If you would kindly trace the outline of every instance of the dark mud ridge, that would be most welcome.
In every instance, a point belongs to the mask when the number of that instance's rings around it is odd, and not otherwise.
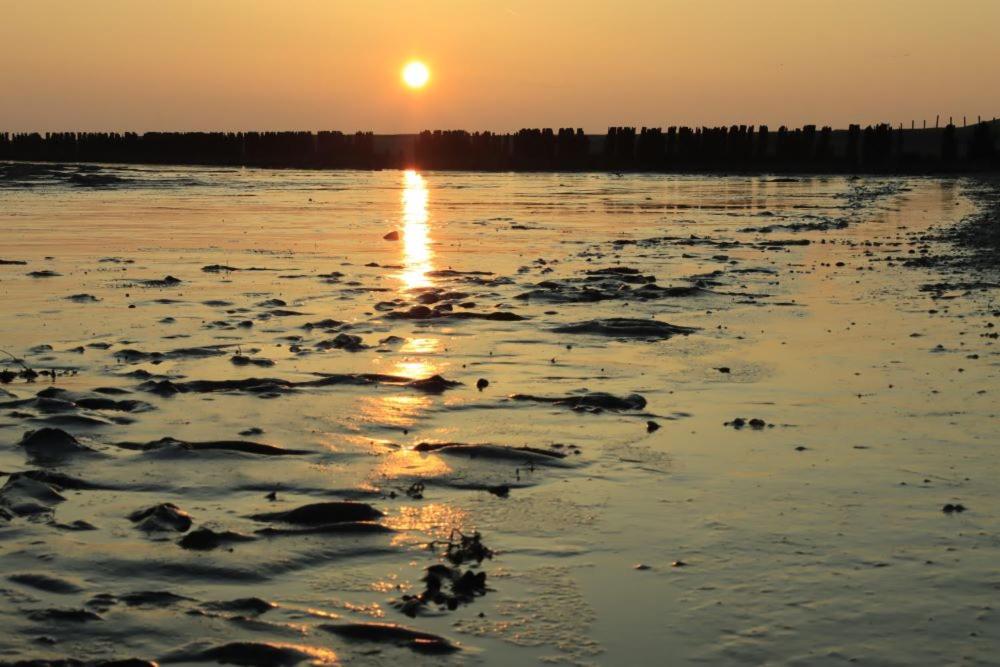
[[[580,395],[572,395],[561,397],[547,397],[522,394],[515,394],[510,397],[511,400],[518,401],[544,403],[567,407],[577,411],[598,413],[605,410],[620,411],[633,411],[642,410],[647,404],[646,399],[637,393],[622,397],[602,392],[594,392]]]
[[[247,441],[220,441],[188,442],[169,437],[165,437],[157,440],[144,443],[128,442],[114,443],[120,448],[137,451],[150,452],[198,452],[217,451],[236,452],[264,456],[287,456],[304,455],[312,452],[305,450],[287,449],[266,444]]]
[[[621,275],[608,274],[599,278],[579,279],[551,280],[536,283],[529,291],[516,295],[517,299],[530,302],[537,301],[556,304],[561,303],[590,303],[613,300],[633,300],[642,301],[677,298],[688,298],[706,295],[712,293],[699,285],[685,286],[662,287],[653,282],[645,282],[637,286],[633,286],[634,281],[629,278],[623,279]]]
[[[677,335],[689,335],[697,331],[697,328],[678,326],[654,320],[648,320],[629,318],[609,318],[591,320],[552,328],[552,332],[561,333],[590,334],[623,338],[662,339],[667,339]]]
[[[415,630],[399,625],[387,623],[347,623],[345,624],[325,624],[318,627],[323,630],[351,640],[359,640],[378,643],[386,643],[406,647],[418,652],[439,654],[446,653],[452,653],[458,650],[457,646],[443,637]]]
[[[269,397],[291,392],[303,388],[317,388],[341,385],[354,385],[359,386],[385,384],[415,389],[424,392],[435,394],[461,385],[460,382],[448,380],[438,375],[422,379],[416,379],[400,376],[377,374],[325,374],[315,380],[294,381],[277,378],[248,378],[236,380],[196,380],[190,381],[150,380],[139,385],[139,389],[162,396],[169,396],[182,393],[240,392]]]
[[[428,443],[424,442],[415,446],[414,450],[420,452],[435,452],[445,455],[501,461],[510,461],[522,463],[531,462],[543,465],[557,465],[568,455],[563,452],[524,446],[517,447],[488,444],[448,443]]]

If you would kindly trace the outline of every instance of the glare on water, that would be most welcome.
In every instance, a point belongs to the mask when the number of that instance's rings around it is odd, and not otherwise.
[[[449,173],[283,171],[94,166],[118,184],[94,189],[65,182],[71,170],[52,167],[43,183],[0,187],[0,347],[40,370],[59,369],[58,377],[0,384],[0,471],[30,471],[38,466],[19,442],[42,425],[56,425],[96,450],[60,462],[67,476],[89,482],[49,506],[11,500],[24,483],[0,473],[0,516],[21,505],[46,515],[0,518],[4,658],[55,659],[118,643],[122,631],[157,623],[158,633],[137,633],[127,649],[143,656],[171,655],[195,636],[316,661],[440,663],[407,647],[341,640],[321,626],[378,621],[445,636],[478,664],[657,664],[666,649],[677,663],[736,664],[832,662],[849,646],[859,661],[899,664],[988,663],[1000,636],[968,596],[994,577],[997,533],[995,390],[994,296],[924,290],[947,279],[934,267],[901,267],[899,257],[918,252],[931,225],[951,225],[976,211],[960,180]],[[443,550],[455,530],[480,535],[495,557],[461,566],[487,575],[488,592],[453,610],[430,608],[410,619],[398,603],[421,592],[429,566],[453,564]],[[316,532],[254,518],[328,500],[370,503],[390,532]],[[193,516],[193,530],[229,531],[250,538],[203,554],[182,548],[179,534],[146,534],[127,517],[156,503],[172,503]],[[60,610],[168,586],[177,599],[167,608],[117,604],[49,648],[32,639],[61,631]],[[228,623],[221,639],[211,601],[251,596],[275,602],[263,620]],[[593,325],[616,319],[695,328],[663,340],[607,335]],[[641,410],[573,410],[562,398],[637,394],[649,403]],[[278,455],[178,448],[164,437],[233,448],[253,442],[300,452]],[[39,572],[75,591],[55,598],[31,588]],[[763,430],[725,426],[740,415],[776,424]],[[442,391],[409,382],[436,376],[455,384]],[[970,512],[945,515],[942,505],[961,502]],[[340,333],[359,337],[357,346],[335,346]],[[140,407],[129,413],[74,402]],[[168,397],[157,391],[172,384],[190,389]]]
[[[425,273],[432,270],[433,253],[430,248],[428,205],[428,192],[424,177],[411,169],[404,173],[404,188],[402,196],[403,248],[403,258],[404,270],[401,276],[405,289],[413,289],[427,287],[431,284]]]

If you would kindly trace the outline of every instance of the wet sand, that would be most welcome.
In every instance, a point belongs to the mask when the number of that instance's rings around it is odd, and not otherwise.
[[[0,390],[0,661],[137,659],[164,663],[557,664],[993,664],[1000,641],[997,619],[997,346],[1000,273],[986,261],[966,262],[952,229],[984,207],[984,185],[958,179],[701,177],[90,168],[86,186],[67,168],[43,166],[0,179],[0,348],[9,353]]]

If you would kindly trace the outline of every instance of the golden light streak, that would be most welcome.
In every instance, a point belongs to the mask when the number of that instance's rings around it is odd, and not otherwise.
[[[404,172],[404,188],[402,196],[403,218],[403,258],[404,270],[401,276],[405,289],[415,289],[431,286],[431,281],[426,277],[426,272],[432,270],[433,254],[430,247],[428,204],[428,192],[424,178],[412,169]]]

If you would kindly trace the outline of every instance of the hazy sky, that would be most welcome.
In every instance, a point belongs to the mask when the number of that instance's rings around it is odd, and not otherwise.
[[[434,128],[493,129],[571,126],[602,132],[608,125],[831,124],[898,122],[953,116],[1000,116],[1000,0],[535,0],[0,0],[0,130],[362,129],[385,133]],[[432,83],[420,93],[403,89],[398,72],[409,58],[422,58],[432,70]]]

